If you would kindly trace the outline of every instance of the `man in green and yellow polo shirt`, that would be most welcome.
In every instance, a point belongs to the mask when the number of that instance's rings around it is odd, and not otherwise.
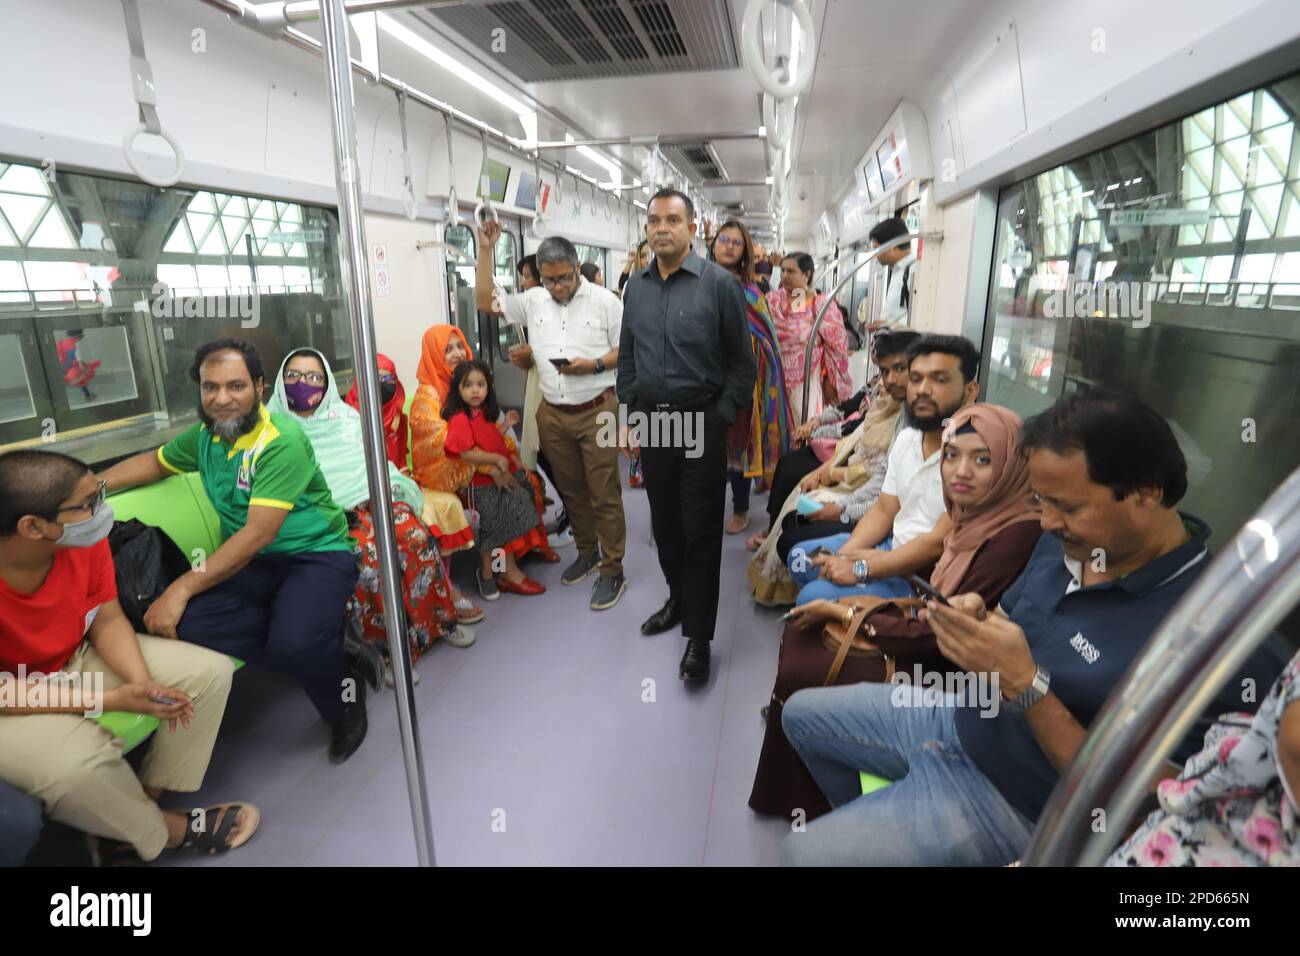
[[[154,452],[146,452],[119,463],[102,474],[110,491],[159,481],[172,474],[197,471],[220,520],[224,543],[200,565],[178,579],[147,609],[144,620],[151,633],[192,642],[251,662],[262,661],[298,679],[324,720],[333,725],[330,759],[341,763],[359,747],[367,729],[364,684],[352,674],[341,644],[344,608],[356,585],[358,569],[345,515],[334,502],[308,439],[292,417],[270,413],[263,404],[264,369],[256,351],[249,343],[226,338],[203,345],[197,351],[190,375],[200,387],[199,422]]]

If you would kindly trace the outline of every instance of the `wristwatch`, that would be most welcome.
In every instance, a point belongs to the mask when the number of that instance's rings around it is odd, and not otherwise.
[[[600,374],[606,371],[606,366],[602,359],[597,359],[595,362],[595,373]]]
[[[1043,699],[1048,692],[1050,680],[1050,674],[1043,666],[1036,666],[1035,674],[1031,683],[1023,692],[1013,699],[1006,700],[1006,706],[1013,712],[1022,713]]]
[[[852,570],[858,584],[862,585],[868,583],[869,577],[868,562],[864,559],[856,559],[852,565]]]

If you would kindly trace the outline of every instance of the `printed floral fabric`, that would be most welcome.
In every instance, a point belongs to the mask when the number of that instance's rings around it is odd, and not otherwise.
[[[1161,782],[1156,793],[1161,805],[1107,861],[1107,866],[1300,866],[1300,829],[1297,822],[1297,795],[1289,792],[1278,758],[1278,730],[1287,706],[1300,700],[1300,654],[1295,655],[1253,717],[1248,714],[1230,714],[1220,717],[1207,733],[1202,750],[1188,760],[1178,779]]]
[[[444,637],[456,620],[450,583],[438,544],[410,507],[405,502],[394,502],[393,511],[397,547],[402,573],[402,586],[405,599],[408,639],[413,662],[438,639]],[[357,522],[350,532],[357,543],[360,559],[360,578],[347,611],[364,640],[378,642],[387,641],[378,558],[371,515],[368,509],[360,509],[355,512]]]

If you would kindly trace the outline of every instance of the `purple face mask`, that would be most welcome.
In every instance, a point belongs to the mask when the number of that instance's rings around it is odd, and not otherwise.
[[[316,386],[301,380],[293,383],[286,383],[284,387],[288,404],[291,409],[297,412],[311,411],[318,405],[325,390],[325,386]]]

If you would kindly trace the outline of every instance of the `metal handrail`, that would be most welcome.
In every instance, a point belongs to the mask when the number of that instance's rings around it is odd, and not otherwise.
[[[820,325],[828,308],[839,292],[863,266],[876,260],[883,253],[898,246],[905,245],[922,238],[922,233],[910,233],[898,237],[872,250],[851,269],[846,274],[826,296],[821,308],[817,311],[805,350],[801,421],[807,421],[810,395],[812,356]]]
[[[1159,767],[1249,655],[1300,600],[1300,472],[1298,468],[1268,499],[1172,609],[1097,716],[1072,763],[1064,771],[1041,817],[1022,861],[1027,865],[1100,865],[1114,849]],[[1094,833],[1097,809],[1104,810],[1105,828]]]

